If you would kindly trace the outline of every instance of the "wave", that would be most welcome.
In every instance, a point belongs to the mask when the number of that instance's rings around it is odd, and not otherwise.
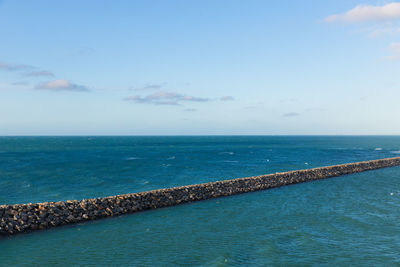
[[[396,150],[398,151],[391,151],[391,153],[396,154],[400,154],[400,150]]]
[[[175,158],[175,156],[170,156],[172,157],[167,158],[167,160],[174,160]]]

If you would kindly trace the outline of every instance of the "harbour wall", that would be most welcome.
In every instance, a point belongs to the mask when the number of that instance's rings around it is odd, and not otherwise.
[[[259,176],[250,177],[177,187],[157,190],[99,198],[79,200],[72,200],[56,202],[33,203],[8,205],[0,205],[0,236],[9,235],[36,230],[40,230],[58,226],[125,214],[146,210],[172,206],[184,203],[262,190],[343,175],[388,167],[400,166],[400,157],[382,159],[302,170],[292,171]]]

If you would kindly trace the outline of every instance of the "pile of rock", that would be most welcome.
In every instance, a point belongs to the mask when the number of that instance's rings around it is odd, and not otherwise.
[[[131,194],[120,195],[102,198],[54,202],[36,203],[9,205],[0,205],[0,235],[7,235],[79,222],[124,214],[144,210],[165,207],[190,202],[260,190],[342,175],[400,165],[400,157],[354,163],[304,170],[272,174],[268,175],[251,177],[178,187]]]

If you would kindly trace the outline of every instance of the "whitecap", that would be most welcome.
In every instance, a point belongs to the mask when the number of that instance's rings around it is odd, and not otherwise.
[[[375,148],[376,151],[381,151],[383,149],[381,148]]]
[[[231,163],[237,163],[240,161],[230,160],[225,160],[222,162]]]
[[[175,158],[175,156],[170,156],[172,157],[167,158],[167,160],[174,160]]]
[[[130,157],[126,158],[126,160],[136,160],[141,158],[138,157]]]
[[[391,153],[396,154],[400,154],[400,150],[396,150],[398,151],[391,151]]]
[[[309,165],[309,163],[307,162],[303,163],[306,165]]]
[[[218,154],[227,154],[232,155],[235,153],[233,152],[221,152]]]

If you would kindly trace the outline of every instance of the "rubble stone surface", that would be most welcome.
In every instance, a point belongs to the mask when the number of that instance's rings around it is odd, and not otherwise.
[[[63,225],[92,220],[151,209],[159,208],[196,201],[268,189],[288,185],[338,176],[400,165],[400,157],[383,159],[303,170],[292,171],[259,176],[250,177],[177,187],[101,198],[79,200],[69,200],[65,201],[8,205],[0,205],[0,236],[10,235],[35,230],[40,230]]]

